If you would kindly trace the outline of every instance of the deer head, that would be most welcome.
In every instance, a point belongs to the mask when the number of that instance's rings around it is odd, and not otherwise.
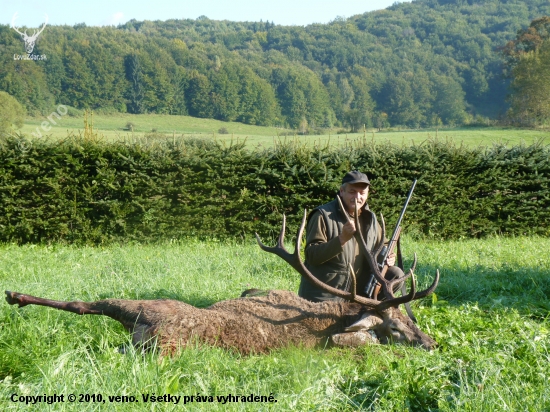
[[[22,38],[25,43],[25,48],[27,53],[30,54],[33,52],[37,38],[42,32],[46,26],[48,21],[48,17],[46,13],[45,17],[45,21],[41,29],[34,30],[33,36],[28,36],[26,30],[23,32],[19,31],[15,25],[15,21],[18,13],[15,13],[12,19],[11,28],[15,30],[19,34],[20,34]]]
[[[436,271],[436,276],[431,286],[425,290],[417,292],[414,271],[417,259],[415,254],[414,262],[406,276],[389,282],[382,276],[375,258],[381,252],[382,244],[372,254],[367,247],[359,227],[358,213],[355,213],[356,236],[362,253],[367,258],[377,280],[381,284],[387,300],[381,301],[357,295],[356,290],[356,281],[354,273],[351,269],[351,287],[349,292],[337,289],[322,282],[313,275],[306,267],[300,258],[300,246],[306,221],[307,214],[305,210],[301,225],[297,233],[294,253],[289,253],[284,246],[286,219],[284,215],[281,232],[275,247],[269,247],[263,244],[256,233],[256,239],[261,249],[279,256],[316,286],[340,298],[363,305],[366,309],[364,315],[350,327],[346,328],[346,332],[352,332],[371,331],[376,335],[376,339],[382,343],[396,342],[422,346],[427,349],[431,349],[436,346],[436,342],[417,327],[411,319],[401,313],[398,307],[401,304],[425,297],[432,293],[436,288],[439,281],[439,271]],[[395,297],[393,293],[394,283],[403,281],[407,278],[411,279],[410,292],[403,296]],[[385,238],[385,224],[381,215],[382,237]],[[333,337],[333,341],[341,339],[342,335]]]

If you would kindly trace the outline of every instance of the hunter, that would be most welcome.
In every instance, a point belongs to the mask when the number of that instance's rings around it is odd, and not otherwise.
[[[357,280],[357,293],[363,296],[372,271],[367,262],[360,254],[358,244],[354,236],[356,230],[354,222],[355,206],[356,200],[359,217],[359,223],[368,249],[372,251],[383,241],[387,243],[386,239],[382,239],[381,228],[374,213],[370,210],[367,204],[370,182],[366,175],[358,171],[350,171],[344,177],[338,194],[346,211],[342,210],[337,199],[316,208],[309,214],[306,233],[305,265],[313,275],[323,282],[331,286],[344,291],[348,291],[351,281],[349,267],[351,263]],[[298,294],[305,299],[316,302],[339,299],[335,296],[314,286],[309,280],[302,276]],[[404,276],[403,271],[395,265],[395,253],[387,257],[388,270],[386,276],[388,280]],[[382,292],[377,298],[384,299]]]

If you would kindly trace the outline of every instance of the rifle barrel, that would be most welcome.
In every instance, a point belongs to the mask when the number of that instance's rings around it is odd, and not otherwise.
[[[398,232],[402,222],[406,210],[411,198],[417,182],[417,178],[413,182],[408,194],[406,200],[399,217],[388,246],[383,256],[383,259],[381,265],[383,265],[387,258],[390,252],[391,247],[390,247],[393,243],[397,241]]]

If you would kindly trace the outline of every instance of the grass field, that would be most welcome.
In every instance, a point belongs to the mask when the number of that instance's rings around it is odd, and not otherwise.
[[[108,140],[126,140],[139,139],[156,129],[156,138],[163,135],[171,139],[191,136],[217,139],[222,141],[241,140],[246,139],[247,145],[251,148],[272,146],[277,139],[295,139],[302,143],[314,145],[345,145],[363,139],[400,144],[419,144],[426,140],[435,138],[452,140],[457,143],[463,143],[469,146],[488,145],[495,143],[517,144],[523,142],[530,144],[540,139],[546,139],[548,144],[549,131],[525,129],[501,128],[496,127],[444,129],[389,131],[376,132],[372,130],[353,134],[336,134],[336,129],[329,134],[319,135],[293,136],[291,131],[278,128],[247,125],[235,122],[225,122],[209,119],[202,119],[185,116],[158,115],[154,114],[142,115],[120,114],[116,115],[93,115],[93,128]],[[66,138],[69,133],[76,135],[83,132],[84,124],[83,117],[72,117],[67,115],[58,119],[53,115],[54,125],[45,118],[29,118],[21,130],[22,133],[31,138],[35,136],[50,136],[54,139]],[[127,123],[135,124],[133,132],[126,130]],[[47,122],[47,132],[41,128],[42,122]],[[222,128],[227,129],[228,135],[217,132]]]
[[[404,238],[404,252],[409,258],[415,250],[420,258],[417,272],[421,286],[426,287],[438,267],[442,275],[436,298],[414,303],[420,327],[439,342],[438,350],[428,352],[411,347],[374,345],[356,349],[318,349],[284,348],[267,355],[245,357],[221,349],[199,346],[183,350],[180,355],[172,358],[132,351],[125,355],[118,354],[118,346],[129,342],[129,336],[118,323],[106,317],[77,315],[34,306],[19,309],[0,303],[0,410],[209,410],[268,410],[485,411],[550,411],[550,261],[548,257],[550,238],[497,238],[451,242],[420,242]],[[253,244],[187,241],[154,245],[132,245],[97,248],[62,246],[0,246],[0,282],[1,288],[61,300],[93,300],[110,297],[135,299],[174,298],[205,307],[219,300],[236,297],[247,287],[297,290],[298,276],[283,260],[261,251]],[[26,405],[9,401],[12,395],[56,394],[92,394],[137,396],[139,403],[74,403]],[[278,403],[191,403],[175,405],[142,402],[141,394],[170,395],[273,395]]]

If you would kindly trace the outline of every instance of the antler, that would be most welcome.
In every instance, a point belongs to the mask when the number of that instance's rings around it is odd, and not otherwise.
[[[408,273],[403,277],[394,279],[390,281],[386,280],[382,275],[376,259],[382,249],[385,237],[385,222],[382,214],[380,215],[381,219],[381,238],[382,240],[373,255],[368,249],[360,228],[359,221],[359,217],[357,203],[355,203],[355,223],[356,231],[354,235],[359,245],[361,252],[367,259],[376,279],[381,285],[387,300],[383,301],[378,308],[382,310],[389,307],[405,303],[428,296],[436,289],[439,281],[439,272],[437,269],[435,278],[431,286],[425,290],[416,293],[416,280],[414,275],[414,271],[417,261],[416,252],[414,255],[414,261]],[[396,298],[393,293],[393,288],[395,284],[405,280],[411,276],[411,290],[409,294]]]
[[[288,263],[298,272],[319,288],[341,298],[380,310],[384,310],[390,307],[396,307],[401,304],[417,299],[425,297],[432,293],[436,288],[439,281],[439,271],[436,272],[436,276],[431,286],[426,290],[416,293],[416,280],[414,274],[414,270],[417,261],[415,253],[413,265],[406,276],[389,281],[382,277],[375,258],[367,248],[359,226],[358,213],[355,214],[355,218],[356,230],[355,235],[359,243],[361,250],[370,262],[377,280],[381,283],[385,293],[389,298],[384,301],[379,301],[361,296],[356,296],[356,278],[350,264],[351,282],[351,292],[342,291],[326,284],[315,277],[305,266],[300,257],[300,245],[306,221],[307,211],[304,209],[304,215],[299,229],[297,233],[295,248],[292,254],[288,252],[284,246],[284,239],[286,228],[286,216],[283,215],[282,227],[275,247],[269,247],[263,244],[258,234],[255,234],[257,242],[262,250],[275,254],[280,257]],[[411,279],[411,287],[408,295],[397,297],[393,296],[393,287],[395,283],[403,281],[410,277]],[[382,216],[382,239],[384,239],[385,231],[385,225]],[[379,253],[380,246],[376,252]]]
[[[45,14],[45,21],[41,29],[35,30],[32,36],[28,37],[26,30],[23,33],[19,31],[15,25],[15,21],[17,17],[18,13],[17,12],[13,15],[11,23],[11,28],[15,30],[16,32],[22,36],[27,37],[31,39],[36,39],[42,32],[45,28],[47,24],[49,19],[47,14]]]
[[[40,31],[34,33],[32,37],[33,38],[37,38],[40,34],[45,28],[48,22],[48,16],[49,15],[45,14],[45,18],[46,20],[43,25],[41,29],[38,30]]]
[[[375,308],[379,306],[382,302],[356,295],[355,290],[355,276],[352,270],[352,292],[347,292],[337,289],[326,284],[318,279],[306,268],[301,259],[300,254],[300,245],[305,225],[307,214],[305,210],[301,225],[297,233],[294,253],[289,253],[284,246],[284,240],[286,225],[286,218],[284,214],[283,219],[282,228],[277,243],[276,247],[268,247],[262,243],[258,234],[256,232],[256,239],[261,249],[268,252],[273,253],[280,257],[311,282],[321,289],[334,295],[350,301],[360,303],[360,304]]]
[[[387,300],[382,302],[364,297],[356,295],[356,282],[355,275],[351,269],[352,292],[347,292],[337,289],[326,284],[318,279],[306,268],[301,259],[300,254],[300,245],[305,225],[307,214],[304,210],[304,216],[296,237],[296,241],[294,253],[290,254],[284,247],[284,239],[286,227],[286,218],[283,214],[283,219],[282,228],[277,243],[276,247],[268,247],[262,243],[258,234],[256,232],[256,239],[261,249],[268,252],[276,254],[292,266],[292,267],[318,287],[323,290],[341,298],[380,310],[384,310],[392,306],[396,306],[402,303],[412,300],[415,297],[416,283],[414,276],[412,278],[411,287],[411,291],[408,295]],[[412,276],[412,272],[407,276]]]
[[[13,16],[12,18],[11,27],[13,29],[19,34],[22,36],[26,35],[26,31],[23,33],[18,30],[15,25],[15,21],[18,13],[16,12]]]

